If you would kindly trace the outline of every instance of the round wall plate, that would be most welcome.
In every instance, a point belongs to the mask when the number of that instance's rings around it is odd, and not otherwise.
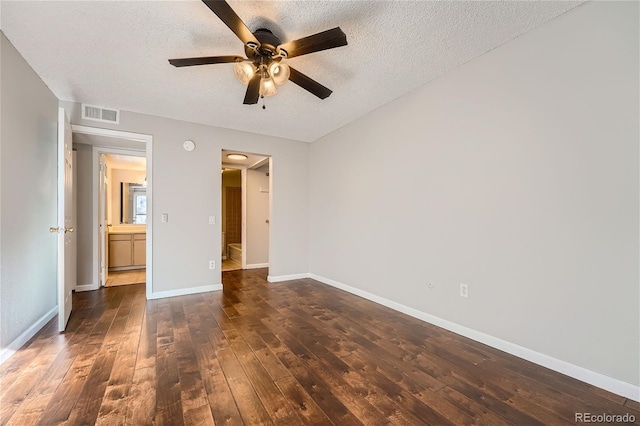
[[[186,140],[183,144],[183,148],[187,151],[193,151],[195,148],[195,144],[194,142],[190,140]]]

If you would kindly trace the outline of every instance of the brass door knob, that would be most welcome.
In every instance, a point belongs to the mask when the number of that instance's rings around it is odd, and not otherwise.
[[[59,228],[57,227],[50,227],[49,230],[50,233],[57,233],[59,230]]]
[[[65,228],[64,232],[67,233],[69,232],[72,233],[74,232],[74,228],[73,227],[67,228],[65,226]]]

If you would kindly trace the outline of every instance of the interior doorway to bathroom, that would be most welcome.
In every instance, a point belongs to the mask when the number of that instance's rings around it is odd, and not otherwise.
[[[103,282],[106,287],[145,283],[146,279],[147,190],[147,181],[146,158],[139,155],[110,151],[101,151],[99,157],[101,174],[99,203],[100,207],[102,229],[104,229],[103,244],[100,251],[103,258]]]
[[[271,207],[271,158],[265,155],[227,150],[222,150],[221,181],[221,248],[222,268],[223,272],[241,269],[263,268],[269,266],[269,227]]]
[[[77,234],[79,246],[78,260],[76,292],[94,290],[106,285],[109,278],[109,254],[115,254],[117,258],[120,253],[109,253],[109,242],[119,238],[124,241],[129,234],[131,251],[124,250],[126,259],[131,253],[131,270],[142,271],[134,280],[146,283],[147,296],[152,292],[152,268],[146,268],[146,264],[151,264],[152,254],[152,156],[153,136],[129,132],[76,125],[72,125],[74,150],[77,158],[75,198],[78,213]],[[134,191],[135,195],[130,202],[128,196],[123,200],[120,191],[123,186],[121,182],[132,182],[145,188],[145,200],[140,199],[139,190]],[[124,169],[120,175],[130,173],[129,169],[144,169],[138,179],[118,179],[117,169]],[[128,224],[126,220],[121,220],[121,209],[124,216],[129,216],[129,209],[125,206],[133,206],[133,201],[138,208],[130,216],[135,223]],[[106,165],[107,155],[124,156],[123,161]],[[116,235],[118,230],[130,231]],[[144,221],[142,214],[145,206]],[[146,233],[141,232],[144,226]],[[134,167],[132,163],[140,163]]]

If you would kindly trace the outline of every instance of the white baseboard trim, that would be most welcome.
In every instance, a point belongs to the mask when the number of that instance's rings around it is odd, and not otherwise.
[[[264,268],[269,267],[269,263],[262,263],[260,264],[247,264],[245,269],[253,269]]]
[[[426,313],[365,291],[315,274],[307,274],[311,278],[320,282],[340,289],[382,305],[463,336],[542,366],[595,386],[636,401],[640,402],[640,387],[570,363],[518,345],[464,326],[455,323]]]
[[[152,292],[146,296],[148,300],[165,298],[186,295],[201,293],[213,291],[218,291],[223,289],[223,284],[215,284],[213,285],[208,285],[190,288],[173,290],[160,292]]]
[[[75,291],[78,292],[89,291],[96,290],[100,287],[98,285],[94,284],[88,284],[84,285],[76,285],[75,287]]]
[[[0,366],[20,349],[20,348],[34,336],[53,318],[58,314],[58,307],[56,306],[39,319],[13,341],[0,351]]]
[[[306,278],[310,278],[310,274],[308,273],[303,273],[301,274],[284,275],[278,276],[267,276],[267,281],[273,283],[293,280]]]

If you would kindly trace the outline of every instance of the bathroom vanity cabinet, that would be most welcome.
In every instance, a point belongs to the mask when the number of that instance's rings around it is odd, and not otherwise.
[[[109,270],[142,268],[146,267],[146,233],[109,233]]]

